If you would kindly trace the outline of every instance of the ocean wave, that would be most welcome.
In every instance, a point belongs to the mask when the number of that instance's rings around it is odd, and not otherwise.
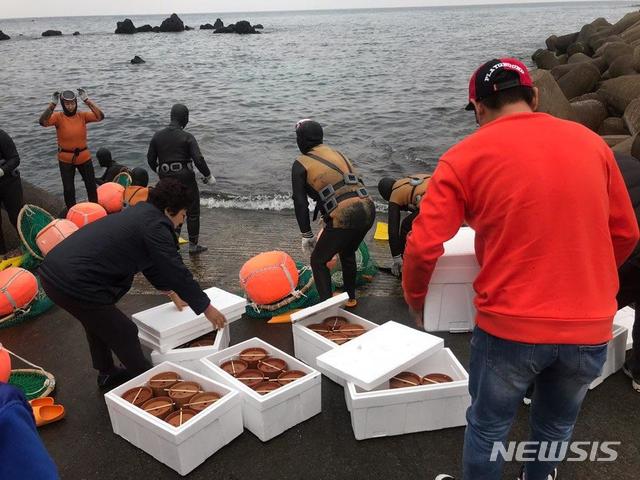
[[[280,211],[293,210],[293,202],[290,195],[284,194],[245,196],[235,196],[220,194],[209,195],[203,192],[200,201],[201,206],[210,209],[229,209],[252,210],[261,211],[259,210]],[[373,198],[378,212],[387,212],[387,204],[380,200]],[[314,211],[315,205],[311,200],[310,205],[310,211]]]

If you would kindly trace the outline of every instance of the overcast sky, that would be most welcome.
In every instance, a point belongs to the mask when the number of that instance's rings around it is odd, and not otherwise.
[[[250,12],[288,10],[333,9],[344,8],[373,8],[476,4],[499,3],[534,3],[530,0],[365,0],[104,0],[98,1],[76,0],[0,0],[0,18],[66,16],[137,14],[197,13]]]

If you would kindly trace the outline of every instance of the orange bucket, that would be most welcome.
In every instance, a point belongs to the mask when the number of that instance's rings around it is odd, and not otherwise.
[[[38,293],[38,285],[36,277],[30,272],[24,269],[16,267],[10,267],[0,272],[0,317],[4,317],[12,313],[16,310],[25,308],[31,303]]]
[[[42,254],[46,256],[51,250],[63,240],[78,230],[78,226],[70,220],[62,219],[56,219],[51,222],[38,233],[36,237],[36,243]]]
[[[80,228],[101,218],[107,216],[107,212],[101,205],[91,202],[84,202],[74,205],[68,212],[66,218],[75,224]]]
[[[98,203],[109,213],[115,213],[121,211],[123,207],[125,187],[113,182],[108,182],[98,187],[97,191],[98,199]]]
[[[149,188],[145,187],[137,186],[130,186],[125,188],[124,197],[124,203],[129,206],[133,206],[140,202],[147,201],[149,193]]]
[[[239,276],[241,285],[250,299],[257,304],[261,305],[274,303],[286,297],[296,290],[298,279],[298,272],[294,261],[287,253],[280,251],[263,252],[249,260],[242,266]]]

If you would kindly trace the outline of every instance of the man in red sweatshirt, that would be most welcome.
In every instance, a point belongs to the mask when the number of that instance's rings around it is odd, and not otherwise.
[[[469,388],[473,403],[468,411],[463,458],[465,480],[500,480],[505,459],[495,453],[496,446],[503,446],[527,387],[536,384],[531,413],[531,442],[568,442],[588,386],[601,372],[612,330],[612,319],[616,311],[617,269],[631,253],[639,238],[638,226],[625,185],[610,149],[598,135],[578,124],[535,112],[539,96],[525,65],[514,59],[494,59],[480,67],[470,79],[468,110],[474,110],[480,129],[445,153],[440,160],[407,242],[404,258],[403,284],[405,299],[420,325],[429,282],[438,258],[443,254],[443,243],[452,238],[465,221],[476,231],[475,250],[481,269],[474,283],[477,327],[472,335]],[[535,461],[526,463],[521,478],[528,480],[556,479],[556,461]]]

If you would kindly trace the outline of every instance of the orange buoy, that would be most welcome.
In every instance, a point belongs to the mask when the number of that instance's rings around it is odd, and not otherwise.
[[[98,199],[98,203],[109,213],[115,213],[121,211],[123,207],[125,186],[112,182],[108,182],[98,187],[97,191]]]
[[[66,218],[75,224],[80,228],[101,218],[107,216],[107,211],[99,204],[91,202],[83,202],[75,205],[69,209]]]
[[[0,382],[7,383],[9,379],[11,372],[11,359],[7,350],[3,348],[2,344],[0,344]]]
[[[25,308],[31,303],[38,293],[38,285],[36,277],[30,272],[24,269],[16,267],[10,267],[0,272],[0,317],[4,317],[12,313],[16,310]]]
[[[137,186],[130,186],[125,188],[124,197],[124,203],[129,206],[133,206],[140,202],[147,201],[149,193],[149,188],[145,187]]]
[[[46,255],[57,245],[63,240],[79,229],[77,225],[71,221],[66,219],[55,219],[42,229],[36,236],[36,243],[42,254]]]
[[[250,299],[257,304],[261,305],[274,303],[286,297],[296,290],[298,279],[298,272],[294,261],[287,253],[280,251],[272,251],[262,253],[248,260],[242,267],[239,275],[241,284]]]

